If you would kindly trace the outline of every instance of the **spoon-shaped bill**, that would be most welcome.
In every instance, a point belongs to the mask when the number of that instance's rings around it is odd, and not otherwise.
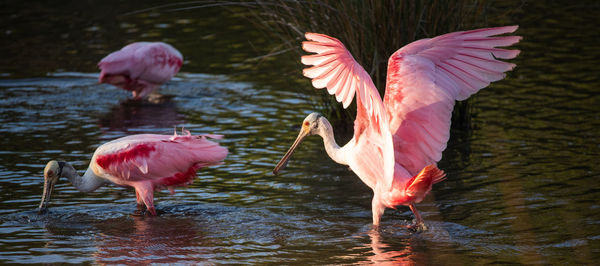
[[[44,170],[44,185],[42,197],[40,204],[38,208],[38,212],[40,213],[47,209],[51,196],[52,192],[57,181],[60,175],[60,172],[62,168],[58,162],[53,160],[53,161],[48,162]]]
[[[38,210],[39,213],[43,212],[47,207],[51,197],[51,194],[54,188],[54,183],[50,182],[47,178],[44,183],[44,187],[42,197]]]
[[[302,128],[298,136],[292,145],[285,154],[275,167],[273,171],[274,174],[277,175],[279,171],[287,166],[287,163],[291,156],[302,141],[304,138],[308,136],[310,131],[309,131],[308,127],[302,127]]]

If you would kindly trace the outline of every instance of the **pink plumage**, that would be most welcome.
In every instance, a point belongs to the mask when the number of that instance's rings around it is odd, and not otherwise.
[[[510,59],[519,55],[519,51],[496,48],[515,44],[520,40],[519,36],[491,36],[514,32],[519,26],[507,26],[450,33],[433,38],[415,41],[398,50],[389,57],[386,91],[383,101],[368,74],[355,60],[339,40],[322,34],[306,33],[307,41],[303,43],[303,50],[317,54],[302,56],[302,63],[313,66],[304,70],[303,74],[311,79],[315,88],[325,88],[346,108],[357,94],[357,116],[354,127],[354,136],[351,141],[339,150],[346,153],[342,155],[334,153],[340,161],[347,163],[363,182],[373,189],[373,223],[377,226],[385,208],[395,208],[399,205],[408,205],[415,214],[418,224],[423,222],[413,204],[420,202],[431,189],[431,185],[444,180],[445,173],[434,166],[440,159],[449,137],[450,119],[455,100],[463,100],[493,82],[505,77],[505,72],[514,68],[515,64],[504,62],[496,59]]]
[[[197,170],[207,166],[220,164],[228,153],[227,149],[206,138],[221,138],[221,135],[204,135],[194,136],[187,131],[187,135],[176,135],[140,134],[120,138],[104,144],[97,148],[93,156],[87,171],[83,177],[79,177],[71,166],[63,162],[60,168],[47,168],[46,176],[58,173],[69,178],[73,184],[81,191],[86,192],[93,191],[107,182],[113,183],[122,186],[129,186],[135,188],[138,207],[145,206],[151,214],[156,215],[153,200],[153,191],[168,188],[172,193],[174,187],[185,186],[191,184],[196,175]],[[49,164],[61,165],[52,160]]]
[[[124,47],[120,50],[112,53],[102,59],[97,65],[101,70],[99,78],[99,83],[107,83],[132,92],[135,99],[144,98],[170,79],[177,74],[181,67],[183,62],[183,58],[180,52],[171,45],[161,42],[135,42]]]

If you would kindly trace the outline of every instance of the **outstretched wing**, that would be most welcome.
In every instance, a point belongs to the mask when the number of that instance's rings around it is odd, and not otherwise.
[[[519,26],[506,26],[451,33],[428,39],[419,40],[409,44],[395,52],[389,59],[386,90],[384,104],[390,120],[390,128],[393,138],[396,163],[402,165],[411,175],[415,175],[424,167],[439,161],[448,141],[452,110],[456,100],[463,100],[493,82],[505,77],[504,72],[514,69],[515,64],[500,61],[496,58],[509,59],[516,57],[520,50],[509,50],[497,48],[514,44],[520,40],[521,36],[507,36],[491,37],[496,35],[514,32]]]
[[[369,168],[369,176],[358,176],[368,184],[373,184],[375,179],[382,179],[387,188],[391,188],[393,177],[394,164],[392,140],[388,125],[388,121],[381,98],[369,75],[354,59],[350,53],[340,41],[332,37],[315,33],[306,33],[305,37],[310,41],[303,42],[303,50],[317,54],[302,56],[301,60],[303,64],[314,66],[303,70],[303,74],[307,77],[312,79],[313,86],[318,89],[326,88],[329,93],[335,96],[337,101],[342,103],[346,109],[352,101],[356,93],[357,97],[358,113],[355,123],[355,140],[359,139],[361,133],[368,131],[369,145],[372,152],[371,161],[363,166]],[[367,182],[365,178],[372,180]]]
[[[195,177],[197,169],[210,165],[219,164],[227,154],[227,149],[214,142],[207,140],[205,136],[194,136],[190,135],[178,136],[173,136],[149,134],[141,134],[121,138],[102,145],[96,152],[92,159],[92,168],[96,174],[107,178],[115,183],[134,181],[150,181],[161,186],[170,186],[181,185],[189,182]]]

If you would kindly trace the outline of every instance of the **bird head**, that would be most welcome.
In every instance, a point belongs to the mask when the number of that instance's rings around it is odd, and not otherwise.
[[[317,113],[311,113],[303,120],[301,128],[298,136],[292,145],[276,166],[273,171],[274,174],[278,174],[278,172],[286,166],[289,159],[304,138],[311,135],[321,135],[323,128],[329,124],[325,118],[321,114]]]
[[[66,163],[64,162],[60,162],[53,160],[48,162],[44,170],[44,185],[42,198],[38,210],[40,213],[46,209],[48,204],[50,200],[51,195],[55,185],[59,179],[62,175],[63,168]]]

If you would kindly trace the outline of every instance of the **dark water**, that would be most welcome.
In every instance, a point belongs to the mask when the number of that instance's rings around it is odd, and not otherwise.
[[[600,160],[600,91],[599,6],[595,3],[571,5],[552,2],[519,3],[497,25],[520,24],[522,54],[514,62],[519,66],[505,79],[480,92],[471,101],[471,130],[453,128],[451,140],[439,166],[448,173],[448,180],[435,186],[428,199],[418,205],[430,229],[417,234],[403,228],[413,217],[408,208],[385,212],[380,232],[371,231],[370,190],[352,173],[328,159],[317,136],[305,142],[283,174],[275,177],[269,172],[296,136],[298,126],[306,114],[319,109],[311,102],[314,94],[301,76],[296,56],[260,57],[278,45],[233,12],[210,8],[169,12],[168,8],[125,14],[154,4],[132,1],[123,6],[87,1],[40,3],[21,2],[1,3],[0,114],[0,263],[162,263],[251,264],[280,263],[341,264],[394,262],[440,264],[504,263],[545,264],[594,264],[600,257]],[[175,194],[156,193],[159,217],[132,217],[136,201],[132,189],[109,186],[87,195],[76,191],[67,181],[57,185],[49,215],[39,215],[34,211],[41,198],[43,165],[50,159],[70,160],[76,168],[84,171],[95,148],[108,140],[135,133],[172,133],[175,127],[184,127],[194,133],[218,133],[227,136],[220,143],[231,151],[223,165],[202,170],[192,186],[177,190]],[[127,102],[128,92],[97,83],[96,61],[130,41],[161,40],[173,43],[186,57],[181,74],[161,88],[163,93],[175,96],[169,101],[158,105]]]

